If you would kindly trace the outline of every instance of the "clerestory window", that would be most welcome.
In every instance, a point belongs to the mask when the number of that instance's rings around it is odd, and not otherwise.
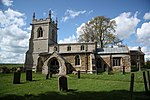
[[[84,50],[84,45],[81,45],[81,49],[80,47],[81,51]]]
[[[67,51],[71,51],[71,46],[68,46],[67,49]]]

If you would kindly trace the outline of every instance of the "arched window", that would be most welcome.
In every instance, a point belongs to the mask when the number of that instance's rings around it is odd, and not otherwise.
[[[80,59],[79,55],[76,55],[75,58],[75,65],[80,65]]]
[[[38,34],[37,35],[38,39],[40,37],[43,37],[43,31],[41,27],[39,27],[37,31]]]

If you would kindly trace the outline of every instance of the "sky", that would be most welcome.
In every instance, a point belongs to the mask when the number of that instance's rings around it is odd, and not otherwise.
[[[58,20],[58,43],[65,43],[76,42],[78,37],[81,32],[81,28],[85,23],[98,16],[104,16],[111,19],[116,21],[117,26],[115,34],[121,39],[123,39],[123,44],[128,46],[132,50],[136,50],[140,46],[142,50],[145,54],[145,60],[150,60],[150,0],[0,0],[0,63],[24,63],[25,58],[25,54],[28,49],[30,35],[31,33],[31,28],[30,24],[32,20],[33,13],[35,12],[36,18],[37,19],[43,18],[44,19],[48,17],[49,10],[53,11],[52,12],[52,17],[55,21],[57,16]]]

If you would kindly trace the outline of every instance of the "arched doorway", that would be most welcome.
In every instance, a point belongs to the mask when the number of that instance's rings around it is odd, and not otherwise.
[[[59,63],[57,59],[58,58],[54,58],[50,59],[48,66],[48,67],[49,72],[53,72],[51,73],[55,74],[59,73]]]
[[[37,72],[42,72],[42,67],[44,63],[45,62],[43,62],[41,57],[39,57],[38,60],[37,68]]]

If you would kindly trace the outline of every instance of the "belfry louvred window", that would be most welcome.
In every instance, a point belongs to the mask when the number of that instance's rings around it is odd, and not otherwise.
[[[38,39],[40,37],[43,37],[43,31],[41,27],[39,27],[37,31],[38,34],[37,35]]]

